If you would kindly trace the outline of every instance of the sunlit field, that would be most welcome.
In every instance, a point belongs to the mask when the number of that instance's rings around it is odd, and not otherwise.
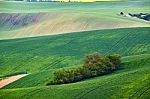
[[[102,2],[91,2],[91,0],[84,0],[84,2],[31,2],[1,1],[0,4],[0,86],[2,81],[17,75],[25,74],[25,76],[5,86],[0,89],[0,99],[76,99],[98,99],[150,99],[150,68],[150,22],[142,19],[124,16],[129,13],[137,14],[140,13],[150,13],[149,0],[98,0]],[[98,52],[103,57],[108,55],[117,54],[121,56],[121,62],[116,70],[99,76],[80,80],[74,83],[70,83],[55,85],[47,85],[48,82],[54,78],[55,72],[61,69],[67,70],[71,69],[75,69],[83,65],[85,56],[94,52]],[[120,15],[122,11],[125,15]]]

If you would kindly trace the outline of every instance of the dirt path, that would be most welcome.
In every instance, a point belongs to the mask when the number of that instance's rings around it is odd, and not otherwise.
[[[22,75],[18,75],[6,78],[6,79],[0,81],[0,88],[1,88],[19,79],[23,77],[29,75],[27,74],[20,74]]]

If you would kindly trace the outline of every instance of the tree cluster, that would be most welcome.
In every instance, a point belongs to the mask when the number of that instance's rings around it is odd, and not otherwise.
[[[71,83],[79,81],[93,77],[94,77],[106,74],[111,72],[117,69],[117,68],[121,62],[121,58],[120,55],[110,55],[103,57],[97,53],[93,53],[89,55],[88,55],[84,58],[84,62],[83,66],[80,66],[76,68],[68,69],[61,69],[55,72],[54,75],[53,79],[52,79],[46,84],[49,85],[64,84]]]
[[[136,17],[140,19],[143,19],[147,21],[150,21],[150,13],[145,13],[133,14],[129,13],[130,16],[132,17]]]

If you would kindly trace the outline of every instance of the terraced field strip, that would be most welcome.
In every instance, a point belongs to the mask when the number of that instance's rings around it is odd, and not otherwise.
[[[22,75],[18,75],[10,77],[0,81],[0,88],[1,88],[19,79],[28,75],[29,74],[20,74]]]

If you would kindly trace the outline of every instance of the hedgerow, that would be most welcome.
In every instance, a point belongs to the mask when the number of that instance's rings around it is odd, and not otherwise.
[[[54,75],[53,79],[52,79],[46,84],[49,85],[64,84],[71,83],[83,80],[84,79],[85,79],[98,76],[106,74],[111,72],[117,69],[117,68],[121,62],[121,56],[119,55],[110,55],[103,57],[98,53],[93,53],[89,55],[88,55],[84,58],[84,62],[83,66],[80,66],[76,68],[68,69],[61,69],[55,72],[54,71]]]

